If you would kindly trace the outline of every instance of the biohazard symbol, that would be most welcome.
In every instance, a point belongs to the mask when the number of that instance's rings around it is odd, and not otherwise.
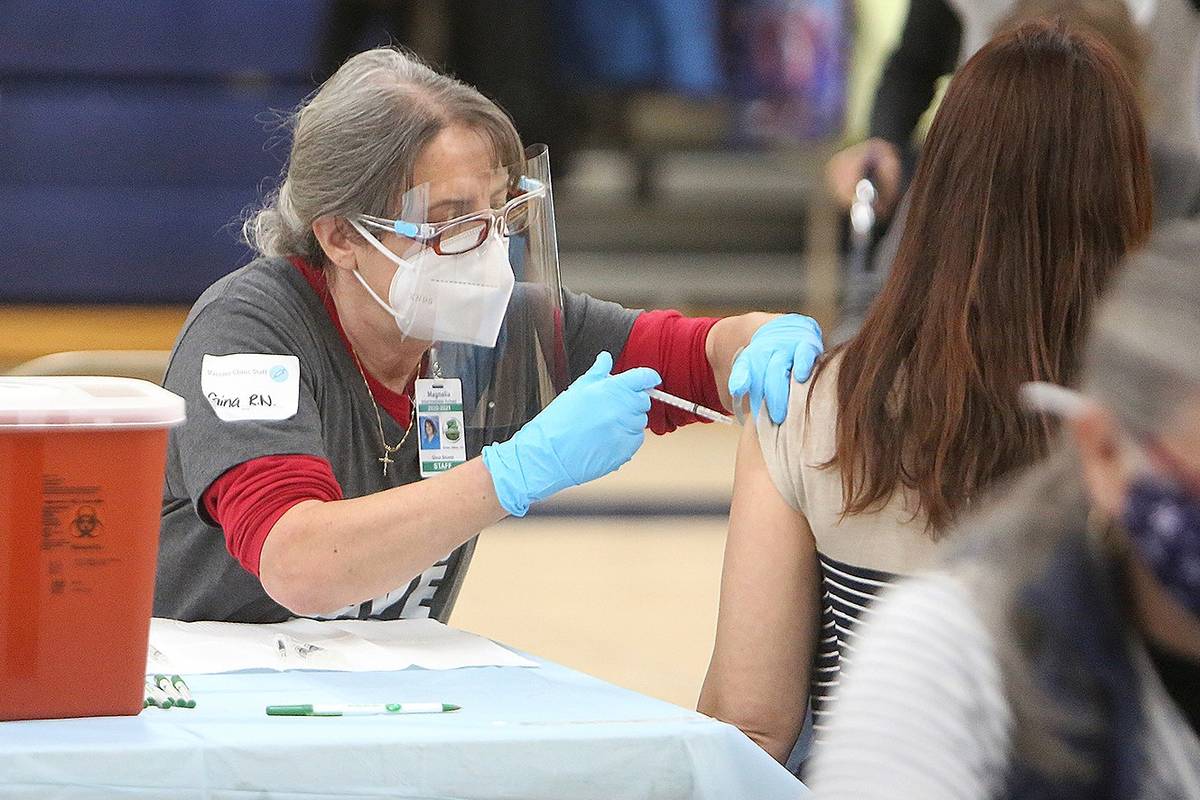
[[[98,529],[103,526],[96,514],[96,510],[90,506],[79,506],[76,517],[72,520],[71,525],[74,529],[78,538],[94,538],[98,533]]]

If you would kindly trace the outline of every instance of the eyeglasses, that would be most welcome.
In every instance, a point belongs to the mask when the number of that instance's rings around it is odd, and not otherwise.
[[[518,192],[497,209],[486,209],[440,223],[415,223],[402,220],[393,220],[367,215],[358,215],[355,219],[367,227],[389,232],[411,239],[431,248],[437,255],[456,255],[475,249],[485,241],[495,226],[499,226],[505,236],[519,235],[529,228],[535,213],[534,201],[547,196],[547,188],[545,184],[532,178],[522,176],[517,182]]]

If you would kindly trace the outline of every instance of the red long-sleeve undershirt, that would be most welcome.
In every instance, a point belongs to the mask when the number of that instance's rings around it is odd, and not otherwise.
[[[261,551],[271,529],[287,511],[304,500],[336,501],[344,496],[329,461],[309,455],[279,454],[252,459],[225,472],[203,493],[204,511],[224,532],[228,551],[252,574],[259,576]],[[614,373],[640,366],[652,367],[661,374],[665,391],[715,409],[723,408],[704,346],[716,318],[687,318],[675,311],[649,311],[636,318],[625,346],[615,361]],[[406,393],[394,392],[366,372],[366,378],[379,408],[398,420],[409,420],[411,385]],[[347,350],[351,347],[327,288],[323,273],[299,258],[292,261],[321,299]],[[690,414],[653,401],[647,426],[656,434],[670,433],[679,426],[702,420]]]

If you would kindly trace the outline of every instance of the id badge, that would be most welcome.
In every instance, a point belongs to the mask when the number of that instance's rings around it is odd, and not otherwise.
[[[456,378],[440,378],[436,379],[417,379],[415,386],[415,395],[417,410],[416,420],[420,470],[421,478],[430,477],[446,471],[466,461],[466,446],[461,381]]]

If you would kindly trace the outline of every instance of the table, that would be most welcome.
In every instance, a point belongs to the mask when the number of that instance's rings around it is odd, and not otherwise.
[[[189,676],[197,709],[147,709],[138,717],[0,723],[0,798],[75,800],[142,798],[192,800],[419,798],[507,798],[524,800],[619,799],[780,800],[810,796],[801,784],[736,729],[693,712],[625,690],[549,662],[539,661],[540,668],[489,667],[454,670],[357,673],[298,671]],[[290,718],[265,716],[265,705],[316,702],[387,702],[427,700],[462,704],[461,713],[395,717]]]

